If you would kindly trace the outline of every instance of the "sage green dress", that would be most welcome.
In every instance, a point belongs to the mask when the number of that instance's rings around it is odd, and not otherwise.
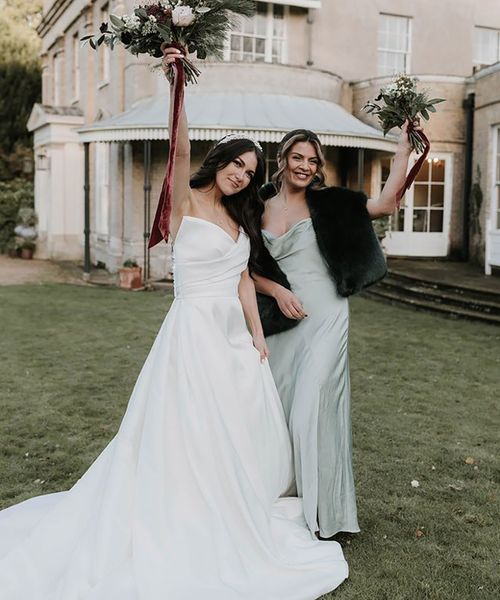
[[[352,464],[352,450],[348,348],[348,332],[349,320],[348,301],[338,294],[325,262],[319,251],[311,219],[307,218],[297,223],[284,235],[277,237],[264,230],[263,235],[266,246],[288,278],[294,292],[302,302],[308,316],[292,329],[267,338],[270,354],[270,366],[285,410],[293,445],[297,492],[303,499],[305,517],[311,532],[320,532],[321,537],[330,537],[339,532],[359,532]]]

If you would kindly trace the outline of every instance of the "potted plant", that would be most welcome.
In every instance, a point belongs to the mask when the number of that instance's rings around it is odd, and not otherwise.
[[[21,258],[26,259],[32,259],[36,246],[36,245],[33,241],[29,240],[23,240],[23,241],[20,246],[20,254]]]
[[[385,216],[376,219],[372,221],[372,223],[376,236],[381,244],[386,235],[390,228],[390,216]]]
[[[119,269],[120,287],[124,289],[137,289],[142,287],[142,270],[135,260],[131,259],[127,259],[123,264],[123,266]]]
[[[36,212],[31,208],[21,208],[18,213],[18,224],[15,228],[14,231],[16,235],[16,245],[20,253],[21,258],[28,259],[32,259],[36,246],[35,241],[38,235],[36,229],[37,221],[38,223]]]

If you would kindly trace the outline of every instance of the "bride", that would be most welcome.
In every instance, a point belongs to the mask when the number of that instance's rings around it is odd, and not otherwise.
[[[257,208],[257,190],[263,178],[263,158],[257,142],[233,136],[225,137],[211,150],[189,184],[189,146],[186,117],[182,117],[174,179],[174,202],[171,224],[174,247],[176,297],[138,378],[117,435],[71,490],[34,498],[0,512],[0,595],[2,600],[281,600],[312,600],[338,586],[347,576],[347,566],[338,543],[314,540],[306,527],[299,498],[280,498],[292,479],[290,442],[279,398],[266,359],[267,351],[257,310],[253,284],[247,272],[251,236],[259,234],[249,229],[249,213]],[[177,50],[166,50],[165,64],[175,60]]]

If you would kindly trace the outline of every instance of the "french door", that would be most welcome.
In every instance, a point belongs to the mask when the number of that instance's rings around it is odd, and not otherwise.
[[[449,249],[449,234],[452,194],[452,155],[440,153],[430,153],[414,183],[401,202],[401,210],[390,217],[390,228],[383,243],[388,255],[399,256],[411,256],[436,257],[447,256]],[[387,178],[390,167],[390,159],[381,159],[381,180],[383,185]]]

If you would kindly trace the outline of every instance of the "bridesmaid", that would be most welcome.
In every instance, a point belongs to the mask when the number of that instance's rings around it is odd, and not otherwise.
[[[261,268],[255,268],[253,274],[259,296],[259,305],[270,354],[270,365],[285,411],[293,443],[297,493],[303,497],[306,520],[312,532],[323,538],[329,538],[340,532],[359,532],[352,462],[348,341],[349,314],[347,297],[381,279],[386,273],[385,261],[371,225],[371,219],[392,214],[396,207],[396,197],[404,182],[411,150],[404,126],[389,177],[379,199],[367,199],[364,193],[336,187],[325,187],[324,156],[318,136],[309,130],[293,130],[284,137],[278,149],[278,170],[261,192],[266,204],[262,222],[263,241]]]

